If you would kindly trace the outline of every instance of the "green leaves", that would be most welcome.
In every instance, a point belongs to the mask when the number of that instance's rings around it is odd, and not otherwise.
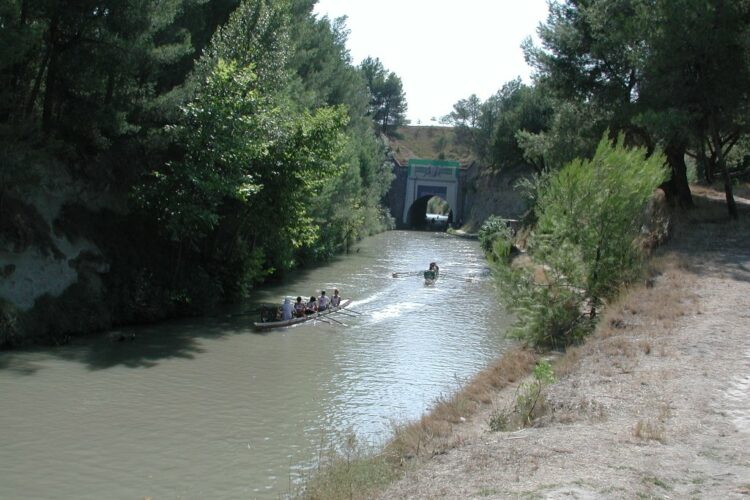
[[[551,174],[540,185],[536,210],[538,222],[530,245],[536,257],[564,274],[570,286],[580,290],[583,298],[590,298],[593,308],[604,298],[612,297],[622,281],[628,279],[637,265],[640,254],[633,242],[639,231],[643,210],[654,189],[667,178],[664,156],[657,154],[647,157],[644,149],[624,147],[622,136],[613,146],[604,136],[592,160],[575,160],[557,173]]]
[[[535,212],[537,223],[528,241],[528,253],[532,259],[525,265],[510,264],[504,259],[496,259],[495,267],[505,303],[517,318],[512,334],[536,345],[556,346],[574,343],[591,330],[598,306],[616,294],[620,286],[634,277],[639,267],[641,254],[635,241],[639,233],[643,211],[655,188],[667,178],[663,154],[648,155],[643,148],[626,148],[621,137],[612,145],[604,134],[592,160],[575,160],[559,171],[546,173],[535,180]],[[479,239],[485,249],[490,244],[505,238],[502,234],[490,239],[489,223]]]
[[[378,127],[380,132],[392,136],[400,126],[408,123],[405,116],[407,105],[401,79],[393,72],[388,72],[384,67],[379,59],[369,57],[362,61],[360,68],[365,78],[371,96],[370,103],[370,115]]]

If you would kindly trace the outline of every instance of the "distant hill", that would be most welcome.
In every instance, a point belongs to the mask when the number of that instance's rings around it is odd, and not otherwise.
[[[389,138],[390,146],[396,160],[403,165],[407,163],[409,159],[419,158],[424,159],[441,159],[458,161],[463,165],[469,164],[475,159],[467,147],[458,147],[455,143],[455,135],[453,127],[429,126],[406,126],[398,129],[397,134],[400,138]]]

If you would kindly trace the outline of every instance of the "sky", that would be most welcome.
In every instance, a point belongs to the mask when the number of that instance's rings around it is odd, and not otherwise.
[[[454,103],[473,94],[484,100],[501,88],[503,84],[517,77],[530,82],[530,68],[526,65],[520,45],[526,37],[536,38],[536,27],[547,18],[547,0],[319,0],[314,13],[334,19],[343,16],[348,18],[346,24],[350,32],[347,44],[353,63],[357,65],[368,56],[379,58],[387,70],[395,72],[402,80],[408,106],[407,115],[412,125],[431,125],[451,111]]]

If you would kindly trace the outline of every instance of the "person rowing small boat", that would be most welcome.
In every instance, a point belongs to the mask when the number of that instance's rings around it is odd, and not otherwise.
[[[425,285],[431,285],[435,283],[439,276],[439,266],[435,262],[431,262],[429,266],[429,270],[425,271],[424,272]]]

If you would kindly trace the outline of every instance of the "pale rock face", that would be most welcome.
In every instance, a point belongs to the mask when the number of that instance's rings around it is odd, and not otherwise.
[[[108,265],[97,258],[102,254],[94,243],[84,238],[78,238],[72,241],[50,229],[46,246],[54,246],[53,250],[42,248],[33,242],[21,249],[15,248],[0,238],[0,298],[5,299],[20,309],[25,310],[32,308],[36,299],[46,294],[58,296],[79,279],[79,271],[108,272]],[[35,193],[26,193],[26,197],[19,193],[12,193],[16,198],[32,207],[44,221],[48,228],[53,228],[63,205],[71,201],[85,203],[88,207],[96,208],[107,204],[102,200],[80,199],[81,189],[66,175],[59,175],[53,179],[47,179],[45,184],[39,187]]]

